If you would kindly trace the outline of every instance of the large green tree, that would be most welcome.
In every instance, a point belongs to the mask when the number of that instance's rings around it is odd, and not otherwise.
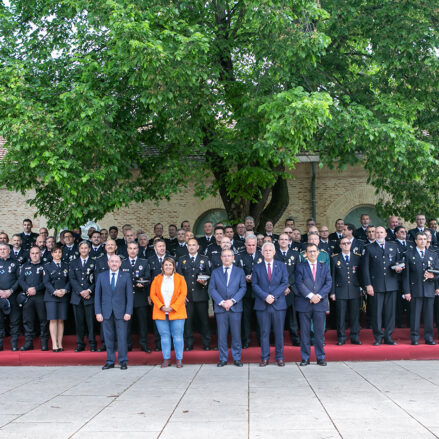
[[[147,1],[107,0],[85,1],[17,0],[1,8],[0,134],[8,140],[8,152],[0,168],[0,184],[23,192],[34,187],[37,196],[30,202],[54,224],[70,225],[90,219],[100,219],[105,213],[134,201],[165,199],[194,181],[197,196],[219,193],[230,218],[237,219],[251,213],[259,222],[268,217],[278,219],[289,203],[286,181],[300,151],[309,150],[319,152],[323,162],[343,166],[360,160],[369,172],[371,181],[382,193],[394,196],[382,206],[406,217],[421,209],[436,215],[437,179],[437,86],[438,58],[437,11],[429,2],[336,0],[317,2],[313,0],[279,1]]]

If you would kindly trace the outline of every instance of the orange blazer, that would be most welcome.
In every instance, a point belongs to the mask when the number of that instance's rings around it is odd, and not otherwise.
[[[185,302],[187,294],[187,287],[184,276],[174,272],[174,290],[170,305],[170,307],[175,311],[168,313],[169,320],[186,319],[187,317]],[[161,287],[163,279],[163,275],[161,274],[155,277],[151,285],[150,292],[150,297],[154,305],[152,318],[155,320],[166,320],[166,313],[161,310],[160,308],[165,305],[161,292]]]

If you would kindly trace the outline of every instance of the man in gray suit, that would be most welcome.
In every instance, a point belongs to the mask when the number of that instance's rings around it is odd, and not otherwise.
[[[102,369],[106,370],[114,367],[115,359],[115,353],[114,348],[116,331],[118,343],[118,360],[122,371],[127,369],[128,356],[127,337],[128,322],[131,318],[133,310],[133,288],[130,274],[120,271],[121,261],[119,255],[113,255],[109,258],[108,263],[110,270],[102,273],[98,277],[95,292],[95,310],[97,322],[103,322],[103,328],[107,351],[107,359],[105,364]]]

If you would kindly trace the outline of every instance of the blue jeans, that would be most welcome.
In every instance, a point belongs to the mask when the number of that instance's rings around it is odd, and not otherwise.
[[[164,360],[170,359],[171,353],[171,334],[173,340],[176,357],[177,360],[182,360],[183,356],[184,342],[183,336],[185,321],[185,319],[168,320],[170,319],[167,315],[165,320],[155,320],[156,325],[159,333],[161,337],[161,346]]]

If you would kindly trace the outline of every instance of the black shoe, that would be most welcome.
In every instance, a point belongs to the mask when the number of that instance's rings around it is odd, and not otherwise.
[[[128,352],[131,352],[133,348],[131,344],[129,347],[128,345]]]
[[[238,367],[243,367],[243,363],[239,360],[235,360],[233,364]]]
[[[206,346],[202,349],[204,349],[204,351],[209,351],[212,349],[208,346]]]
[[[382,342],[380,339],[379,341],[377,340],[372,344],[375,346],[379,346],[383,343]]]
[[[337,346],[341,346],[345,344],[346,342],[344,340],[340,340],[337,342]]]
[[[391,339],[388,340],[384,342],[384,343],[388,345],[397,345],[397,343]]]
[[[106,363],[102,368],[102,370],[107,370],[113,368],[114,368],[114,364],[112,363]]]
[[[12,346],[11,349],[13,351],[18,351],[18,347],[15,345],[16,346]]]
[[[48,351],[48,342],[46,341],[42,341],[41,344],[41,351]]]
[[[220,361],[217,363],[217,367],[223,367],[227,365],[227,362],[225,361]]]
[[[4,343],[0,344],[0,351],[3,351],[4,347],[3,348],[3,344]]]
[[[427,345],[434,345],[437,343],[433,340],[429,340],[424,343]]]
[[[302,360],[300,364],[300,366],[306,366],[310,364],[310,360]]]
[[[33,350],[34,348],[33,344],[31,343],[25,343],[25,345],[20,348],[20,351],[26,351]]]
[[[219,350],[218,346],[216,346],[212,349],[215,351],[218,351]]]
[[[95,347],[90,347],[90,352],[97,352],[97,348]]]
[[[125,363],[121,363],[120,365],[120,369],[123,370],[127,370],[127,363],[123,362]]]
[[[417,341],[413,341],[412,340],[411,345],[417,345],[420,343]]]
[[[250,346],[246,343],[244,344],[242,344],[242,349],[246,349]]]
[[[294,340],[293,342],[292,340],[292,345],[298,347],[300,347],[300,341],[298,340]]]
[[[317,365],[322,366],[327,366],[327,362],[326,361],[322,359],[323,360],[318,360],[317,363]]]
[[[360,345],[362,345],[362,342],[359,340],[351,340],[351,344]]]
[[[18,350],[18,346],[16,345],[18,345],[17,340],[13,340],[15,341],[11,341],[11,349],[12,351],[16,351]]]
[[[192,351],[194,349],[193,346],[187,346],[183,349],[186,351]]]
[[[146,346],[145,345],[141,345],[141,351],[148,353],[151,353],[151,349],[150,349]]]
[[[269,362],[269,360],[263,360],[259,363],[259,367],[264,367],[268,366]]]
[[[106,351],[106,347],[107,346],[103,345],[98,349],[97,348],[97,352],[104,352]]]
[[[160,348],[156,346],[154,349],[155,352],[158,352],[162,350]]]
[[[79,345],[77,345],[76,350],[75,348],[74,352],[81,352],[85,350],[85,346]]]

